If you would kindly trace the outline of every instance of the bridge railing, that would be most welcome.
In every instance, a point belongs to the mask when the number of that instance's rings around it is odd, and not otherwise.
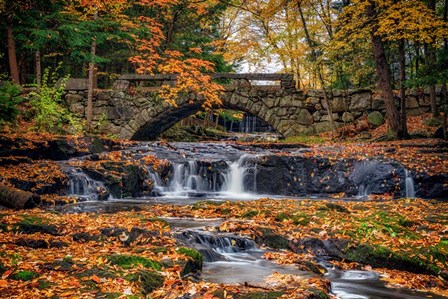
[[[242,73],[238,74],[234,73],[214,73],[209,75],[214,79],[221,80],[229,80],[232,84],[243,87],[249,87],[254,85],[250,81],[259,81],[264,82],[268,81],[272,83],[278,82],[281,89],[295,89],[295,83],[292,74],[264,73]],[[163,84],[174,84],[177,78],[177,75],[173,75],[157,74],[153,75],[141,74],[125,74],[118,77],[118,79],[114,85],[114,89],[127,89],[131,84],[135,86],[139,85],[143,82],[149,82],[149,86],[154,87],[160,86]],[[275,84],[270,84],[268,85],[272,86]]]

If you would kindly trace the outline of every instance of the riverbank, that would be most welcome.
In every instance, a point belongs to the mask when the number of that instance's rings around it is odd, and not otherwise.
[[[392,288],[406,288],[448,296],[448,204],[418,200],[405,200],[360,202],[304,200],[279,200],[261,199],[256,201],[236,202],[201,202],[191,205],[152,204],[134,206],[135,210],[102,214],[94,213],[69,214],[36,209],[20,212],[0,211],[0,270],[2,277],[0,284],[2,298],[22,298],[50,296],[88,298],[118,298],[125,295],[129,298],[142,298],[148,294],[154,298],[280,298],[325,298],[330,295],[330,284],[318,262],[325,260],[337,268],[373,271]],[[256,284],[218,284],[195,279],[202,266],[202,255],[193,249],[184,249],[183,244],[175,239],[175,229],[166,222],[173,217],[187,219],[221,219],[221,224],[205,229],[212,232],[233,233],[255,240],[258,245],[272,249],[262,257],[281,264],[291,264],[301,270],[316,273],[312,278],[289,274],[271,274],[264,282]]]

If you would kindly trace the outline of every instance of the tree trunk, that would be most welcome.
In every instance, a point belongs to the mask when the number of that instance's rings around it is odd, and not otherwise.
[[[11,14],[7,16],[7,40],[8,56],[10,69],[10,73],[12,82],[16,84],[20,84],[20,80],[18,67],[16,54],[16,50],[15,41],[13,33],[13,17]]]
[[[92,41],[91,48],[91,56],[89,64],[88,73],[88,83],[87,106],[86,112],[87,124],[87,133],[91,133],[92,129],[93,107],[93,91],[94,85],[95,69],[95,65],[94,61],[96,53],[96,38],[94,37]],[[95,21],[97,18],[97,13],[95,13],[94,18]]]
[[[433,117],[439,117],[439,113],[437,104],[436,99],[436,87],[435,83],[431,83],[429,87],[429,94],[430,98],[431,112]],[[434,66],[435,68],[436,60],[436,55],[435,50],[431,45],[427,45],[426,49],[427,61],[427,65],[431,70]],[[435,12],[436,4],[436,0],[429,0],[427,3],[427,7]]]
[[[402,138],[401,125],[398,111],[395,105],[394,97],[390,79],[389,66],[387,62],[386,57],[381,38],[375,34],[377,27],[374,25],[370,33],[372,42],[377,74],[379,78],[379,86],[381,90],[381,93],[385,103],[387,122],[393,135],[398,138]],[[369,1],[370,5],[367,6],[366,10],[367,16],[371,19],[375,19],[375,4],[373,1]]]
[[[13,209],[22,209],[33,208],[36,204],[40,202],[39,198],[32,193],[11,187],[0,185],[0,205]]]
[[[36,83],[38,90],[40,89],[41,85],[42,78],[41,65],[41,54],[40,50],[38,50],[35,52],[36,76]]]
[[[406,89],[405,91],[406,74],[405,43],[403,39],[400,39],[398,43],[399,60],[400,70],[400,103],[401,125],[401,133],[403,138],[407,138],[408,136],[407,124],[406,105]]]

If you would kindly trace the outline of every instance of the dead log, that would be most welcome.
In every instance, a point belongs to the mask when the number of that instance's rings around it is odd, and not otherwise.
[[[30,192],[25,191],[11,187],[7,186],[0,185],[0,205],[8,208],[15,209],[27,209],[35,207],[40,201],[38,196]]]

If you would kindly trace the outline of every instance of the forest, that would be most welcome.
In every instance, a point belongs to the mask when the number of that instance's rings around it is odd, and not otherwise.
[[[193,91],[204,95],[207,108],[220,103],[218,95],[221,86],[210,80],[206,73],[246,71],[292,73],[299,89],[324,89],[327,101],[331,98],[331,91],[365,87],[378,88],[385,102],[388,126],[394,137],[405,138],[409,137],[406,122],[406,92],[411,89],[428,90],[431,104],[431,112],[446,128],[447,35],[447,1],[366,1],[362,0],[348,1],[217,1],[123,1],[2,1],[1,8],[2,47],[0,71],[3,80],[26,86],[41,86],[46,71],[57,69],[57,77],[89,78],[90,88],[109,88],[120,74],[131,73],[162,74],[181,74],[176,87],[161,91],[161,96],[172,102],[179,93]],[[2,114],[8,113],[15,105],[13,101],[2,105]],[[441,98],[436,100],[436,88],[441,88]],[[402,100],[396,105],[394,97]],[[89,112],[86,127],[90,126]],[[2,116],[3,121],[8,120],[8,116]]]
[[[448,298],[448,0],[0,0],[0,294],[0,298],[55,298],[272,299],[276,298],[305,299],[444,299]]]

